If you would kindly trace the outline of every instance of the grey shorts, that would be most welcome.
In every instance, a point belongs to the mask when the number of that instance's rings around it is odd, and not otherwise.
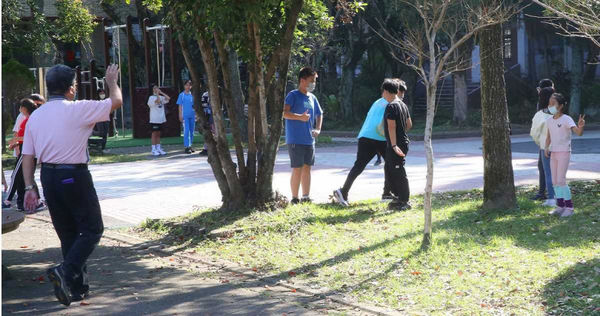
[[[291,168],[299,168],[305,165],[313,166],[315,161],[314,146],[315,145],[313,145],[288,144],[288,150],[290,158],[290,162]]]

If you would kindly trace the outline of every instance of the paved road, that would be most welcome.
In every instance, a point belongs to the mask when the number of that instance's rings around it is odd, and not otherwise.
[[[195,155],[184,158],[168,157],[145,161],[90,166],[107,226],[122,226],[138,224],[146,218],[163,218],[186,214],[195,207],[219,205],[221,198],[217,185],[205,157]],[[434,191],[444,191],[478,188],[483,187],[483,163],[480,138],[463,138],[434,141],[435,168],[434,173]],[[316,202],[326,202],[332,191],[341,186],[355,159],[357,145],[350,143],[344,146],[318,148],[316,154],[316,165],[312,174],[313,182],[311,196]],[[573,142],[574,153],[568,174],[568,179],[600,179],[600,131],[590,131]],[[516,184],[537,184],[537,154],[535,146],[527,135],[513,137],[513,165]],[[383,166],[375,167],[370,164],[354,184],[349,196],[351,201],[381,197],[383,184]],[[422,193],[425,187],[426,161],[423,142],[413,142],[410,146],[407,169],[412,194]],[[286,151],[281,150],[276,161],[274,181],[274,188],[289,197],[289,159]]]

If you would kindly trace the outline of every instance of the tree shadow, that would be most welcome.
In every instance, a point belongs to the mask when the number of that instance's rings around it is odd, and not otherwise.
[[[544,287],[542,294],[547,315],[600,315],[600,258],[596,258],[588,261],[578,263],[566,269]]]

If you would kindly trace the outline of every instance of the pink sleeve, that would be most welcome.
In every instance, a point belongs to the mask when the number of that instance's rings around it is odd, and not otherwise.
[[[27,124],[26,129],[25,127],[25,132],[23,140],[22,154],[27,155],[35,155],[35,150],[33,142],[33,138],[31,134],[31,124]]]
[[[90,125],[99,122],[108,121],[112,106],[112,100],[108,98],[100,101],[92,100],[87,100],[75,101],[73,105],[73,109],[79,120],[86,125]]]

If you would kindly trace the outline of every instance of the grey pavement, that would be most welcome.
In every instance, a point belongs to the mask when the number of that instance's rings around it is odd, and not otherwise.
[[[110,227],[136,225],[148,218],[166,218],[185,214],[198,207],[211,207],[221,205],[221,196],[210,167],[205,158],[189,154],[184,160],[170,155],[165,157],[142,161],[90,166],[106,224]],[[483,163],[481,137],[434,140],[434,191],[466,190],[483,187]],[[312,173],[311,197],[318,203],[327,202],[332,191],[343,185],[345,178],[354,162],[356,154],[356,139],[344,139],[348,145],[316,148],[316,164]],[[600,131],[588,131],[581,137],[574,136],[572,157],[567,179],[600,179]],[[538,184],[537,147],[527,135],[512,136],[513,150],[513,166],[516,185]],[[380,198],[383,186],[383,165],[374,168],[372,161],[362,174],[357,178],[349,194],[350,201]],[[426,160],[423,142],[411,142],[406,166],[412,195],[424,192],[426,173]],[[289,159],[286,149],[282,147],[277,157],[273,187],[286,196],[290,196],[289,180],[290,176]]]
[[[138,240],[123,240],[122,236],[110,231],[106,232],[99,245],[88,261],[88,269],[90,277],[90,297],[82,303],[74,302],[68,308],[57,302],[45,273],[46,269],[61,261],[60,243],[50,223],[40,220],[40,216],[28,216],[26,220],[17,230],[2,236],[2,263],[7,266],[11,279],[3,274],[2,287],[2,315],[9,315],[218,315],[324,315],[332,312],[361,315],[370,314],[353,306],[336,303],[329,298],[317,296],[277,284],[270,284],[256,277],[247,277],[223,264],[207,264],[177,256],[161,256],[137,244]]]

